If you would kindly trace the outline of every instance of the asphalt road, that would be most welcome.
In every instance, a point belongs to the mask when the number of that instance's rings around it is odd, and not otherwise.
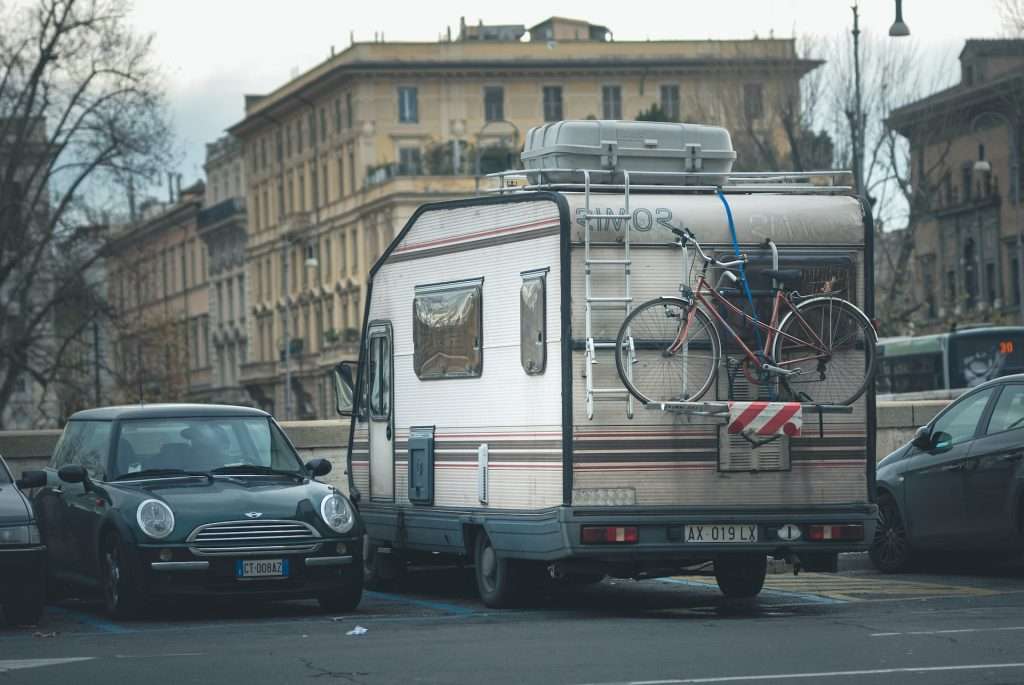
[[[415,574],[395,593],[368,592],[358,612],[343,616],[323,615],[311,601],[257,605],[179,605],[159,607],[144,620],[121,623],[108,622],[95,601],[70,600],[49,608],[40,626],[0,630],[0,683],[265,683],[270,682],[558,684],[667,683],[1024,683],[1024,564],[983,569],[943,569],[929,575],[879,576],[856,557],[846,559],[840,574],[772,575],[757,601],[732,602],[721,598],[711,578],[691,577],[639,582],[612,580],[584,589],[551,593],[518,610],[487,610],[473,595],[468,571],[430,570]],[[346,635],[357,626],[367,629],[364,635]]]

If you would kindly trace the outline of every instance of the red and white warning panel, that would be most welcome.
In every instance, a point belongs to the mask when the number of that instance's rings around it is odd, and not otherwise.
[[[734,434],[742,433],[748,435],[765,437],[777,435],[799,436],[802,428],[802,407],[800,403],[792,402],[775,402],[753,401],[751,402],[729,402],[729,417],[728,432]]]

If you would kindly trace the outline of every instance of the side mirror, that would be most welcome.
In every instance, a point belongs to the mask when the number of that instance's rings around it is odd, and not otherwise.
[[[921,426],[915,433],[912,443],[913,446],[921,450],[927,451],[932,448],[932,437],[929,428],[926,426]]]
[[[326,475],[332,471],[332,463],[326,459],[320,458],[310,460],[305,465],[306,470],[311,473],[312,476],[317,477]]]
[[[354,407],[355,385],[357,362],[351,361],[343,361],[336,366],[332,372],[333,378],[337,413],[342,416],[352,416]]]
[[[947,452],[953,445],[953,438],[950,434],[940,431],[936,431],[932,436],[932,446],[931,451],[938,453]]]
[[[16,481],[16,486],[21,490],[28,490],[45,486],[47,482],[46,472],[40,470],[28,470],[23,473],[21,478]]]
[[[88,473],[84,467],[80,465],[73,465],[67,465],[59,469],[58,474],[59,480],[69,483],[82,483],[88,485],[89,479]]]

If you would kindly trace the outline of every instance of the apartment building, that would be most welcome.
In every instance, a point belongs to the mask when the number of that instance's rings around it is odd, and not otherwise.
[[[912,182],[916,192],[915,208],[921,219],[915,226],[911,307],[918,306],[913,315],[916,333],[948,329],[951,325],[984,322],[1024,325],[1024,223],[1020,213],[1022,133],[1024,104],[1024,39],[967,41],[960,55],[961,78],[958,84],[893,111],[887,123],[910,141]]]
[[[422,43],[358,42],[268,94],[245,96],[245,117],[228,130],[242,145],[248,230],[246,253],[248,356],[240,371],[241,383],[256,404],[289,419],[330,416],[328,370],[340,359],[353,357],[362,317],[366,272],[415,210],[423,202],[465,197],[481,190],[481,175],[516,164],[528,128],[560,119],[632,119],[656,106],[664,118],[730,126],[743,166],[759,166],[748,151],[772,147],[784,152],[786,137],[778,112],[799,97],[799,79],[820,62],[797,58],[793,40],[618,41],[607,27],[555,16],[528,29],[525,25],[462,25],[457,37]]]
[[[207,401],[211,398],[212,380],[210,345],[210,325],[206,246],[198,231],[198,218],[203,205],[204,183],[198,183],[174,193],[173,201],[166,203],[151,201],[142,205],[140,218],[115,230],[109,249],[110,290],[116,313],[113,323],[115,340],[114,362],[118,401]]]
[[[197,234],[203,242],[207,255],[208,296],[209,307],[211,384],[210,395],[214,402],[251,405],[252,399],[241,386],[241,367],[248,360],[248,342],[245,270],[247,231],[247,215],[244,196],[245,171],[239,142],[231,136],[226,136],[206,146],[205,170],[207,179],[204,205],[197,216]]]

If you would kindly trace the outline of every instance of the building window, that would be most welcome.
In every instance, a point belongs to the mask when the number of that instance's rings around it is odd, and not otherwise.
[[[484,88],[484,99],[485,121],[504,121],[504,92],[503,87],[497,86],[489,86]]]
[[[278,129],[275,136],[276,140],[276,161],[280,164],[283,160],[284,151],[283,138],[283,132],[279,129]]]
[[[410,148],[404,147],[399,149],[399,173],[403,175],[419,175],[421,172],[421,152],[419,148]]]
[[[961,199],[964,204],[970,201],[972,197],[972,180],[973,162],[964,162],[961,167],[961,174],[962,194]]]
[[[669,120],[674,121],[680,121],[681,115],[680,108],[680,95],[679,86],[674,84],[660,86],[660,108]]]
[[[957,300],[957,285],[956,272],[953,270],[948,270],[946,276],[946,294],[949,302],[955,305]]]
[[[342,126],[342,116],[341,97],[335,99],[334,104],[334,109],[335,131],[337,133],[341,132]]]
[[[346,93],[346,120],[347,128],[351,129],[354,124],[354,102],[352,94],[352,93]]]
[[[337,176],[338,182],[337,186],[339,199],[344,195],[344,169],[343,158],[339,157],[337,160]]]
[[[310,181],[310,187],[312,194],[312,208],[316,208],[320,206],[319,190],[318,171],[315,165],[310,165],[310,172],[311,176]]]
[[[316,117],[314,111],[310,111],[308,114],[309,141],[311,146],[315,146],[317,142],[316,125]]]
[[[303,140],[301,120],[296,120],[295,124],[296,144],[296,152],[301,155],[303,148]]]
[[[319,112],[320,124],[320,140],[326,140],[327,136],[327,125],[326,108],[321,107]]]
[[[324,239],[323,253],[324,255],[324,272],[330,280],[333,277],[332,266],[332,257],[331,240],[329,236]]]
[[[523,272],[522,277],[520,304],[520,332],[521,364],[527,375],[538,375],[544,372],[546,365],[546,280],[547,269],[539,271]]]
[[[350,145],[348,155],[349,178],[350,194],[354,194],[356,190],[355,154],[353,146]]]
[[[997,278],[996,267],[995,263],[987,263],[985,266],[985,272],[986,294],[988,304],[994,307],[999,296],[999,284]]]
[[[622,107],[621,86],[602,86],[602,118],[608,120],[617,120],[622,118]]]
[[[293,154],[292,146],[292,132],[291,127],[285,125],[284,129],[285,135],[286,154],[289,158]]]
[[[298,175],[298,196],[299,202],[298,211],[305,211],[306,207],[305,177],[303,172],[299,170]]]
[[[261,139],[260,151],[261,169],[266,169],[267,165],[267,143],[266,138]]]
[[[418,99],[417,88],[413,87],[398,87],[398,117],[400,123],[418,123]]]
[[[762,83],[744,84],[744,109],[747,119],[759,119],[763,114],[763,92]]]
[[[482,376],[482,278],[476,280],[416,287],[413,310],[414,366],[417,377],[422,380],[452,378],[469,378]]]
[[[1010,261],[1011,284],[1012,290],[1012,300],[1014,304],[1019,306],[1021,303],[1021,279],[1020,264],[1017,258],[1013,257]]]
[[[543,115],[545,121],[559,121],[563,119],[562,90],[561,86],[543,86]]]

